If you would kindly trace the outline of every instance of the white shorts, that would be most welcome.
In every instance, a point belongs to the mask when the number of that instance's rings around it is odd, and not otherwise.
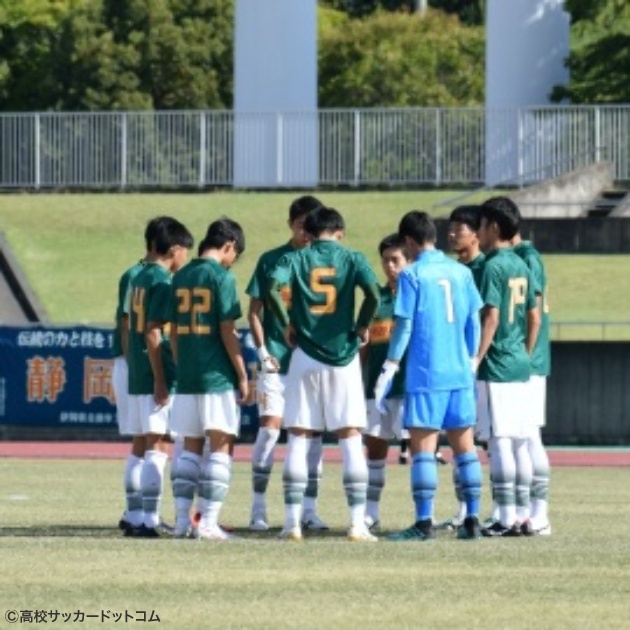
[[[477,381],[477,422],[475,433],[478,440],[486,441],[492,437],[517,438],[529,438],[536,432],[537,428],[532,419],[529,382],[503,383]]]
[[[544,376],[536,375],[532,375],[529,382],[530,394],[530,407],[532,415],[532,420],[537,427],[544,427],[546,424],[546,400],[547,378]]]
[[[400,398],[394,398],[385,400],[387,414],[382,414],[376,407],[375,400],[367,400],[366,404],[367,410],[367,426],[365,434],[370,436],[388,441],[394,439],[400,440],[403,436],[402,422],[403,412],[403,400]]]
[[[286,381],[286,376],[278,373],[266,373],[262,372],[258,374],[257,387],[257,393],[258,413],[261,418],[266,416],[273,417],[282,418],[284,413],[285,400],[284,396]]]
[[[174,397],[173,395],[169,396],[167,405],[161,407],[156,404],[153,394],[149,395],[129,395],[128,400],[128,428],[131,435],[139,435],[154,434],[163,435],[169,433],[169,423],[170,413]]]
[[[126,358],[122,356],[114,358],[112,373],[112,385],[116,401],[116,409],[117,421],[120,435],[131,435],[129,424],[129,405],[128,382],[128,367]]]
[[[334,367],[315,360],[298,348],[293,352],[286,380],[284,423],[284,428],[299,428],[317,432],[334,431],[350,427],[362,429],[366,426],[366,411],[360,363],[358,353],[347,366]]]
[[[172,411],[172,420],[173,430],[179,435],[183,437],[200,438],[205,436],[208,431],[220,431],[226,434],[238,436],[240,431],[240,409],[236,400],[236,394],[234,389],[222,392],[203,394],[178,394],[175,398]]]

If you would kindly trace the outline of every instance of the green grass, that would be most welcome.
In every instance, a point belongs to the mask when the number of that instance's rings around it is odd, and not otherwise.
[[[559,468],[554,471],[552,513],[554,533],[551,538],[461,541],[446,533],[433,543],[400,543],[352,544],[344,541],[346,514],[338,465],[326,465],[320,503],[322,516],[334,527],[330,535],[310,537],[302,544],[276,542],[274,533],[244,534],[240,540],[227,543],[125,539],[114,529],[122,504],[121,479],[123,462],[91,461],[0,460],[0,558],[1,620],[6,610],[111,611],[155,610],[161,619],[159,628],[454,628],[626,628],[630,574],[630,541],[626,532],[630,511],[630,490],[625,469]],[[383,499],[383,523],[389,530],[409,525],[412,514],[407,468],[391,466]],[[221,521],[240,527],[247,522],[249,502],[249,466],[239,463]],[[451,516],[453,505],[449,468],[441,469],[437,517]],[[280,525],[282,512],[280,469],[276,466],[270,488],[270,519]],[[86,620],[81,627],[102,628],[114,623]],[[173,513],[169,500],[163,510],[167,518]]]
[[[143,254],[142,232],[148,219],[158,214],[173,214],[187,224],[198,240],[210,221],[226,213],[243,224],[247,239],[247,253],[234,269],[242,294],[259,255],[265,250],[284,242],[289,236],[286,220],[287,210],[296,193],[238,193],[223,192],[210,194],[138,194],[0,195],[0,226],[5,232],[28,278],[54,323],[80,322],[105,324],[111,322],[115,306],[117,280],[122,271]],[[604,321],[630,321],[630,291],[624,290],[630,256],[566,256],[545,256],[548,267],[552,316],[555,321],[595,322]],[[429,208],[437,202],[452,199],[459,194],[454,191],[426,192],[324,192],[319,195],[323,201],[340,209],[347,220],[347,244],[366,253],[379,271],[376,247],[381,238],[394,230],[401,215],[411,208]],[[582,338],[602,338],[601,327],[563,328],[562,334]],[[630,326],[608,329],[608,337],[630,337]],[[448,211],[448,207],[442,207],[434,211],[441,216]]]

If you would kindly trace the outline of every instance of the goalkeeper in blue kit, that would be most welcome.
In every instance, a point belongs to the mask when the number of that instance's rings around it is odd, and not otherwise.
[[[402,357],[406,350],[406,377],[403,427],[409,430],[412,457],[411,484],[416,513],[415,523],[411,527],[390,536],[390,540],[427,540],[435,537],[432,521],[434,497],[437,485],[437,469],[434,453],[440,430],[445,430],[454,453],[467,510],[466,518],[458,531],[458,538],[471,539],[480,537],[478,518],[482,479],[481,468],[474,444],[473,432],[476,420],[476,407],[474,389],[474,373],[480,337],[479,312],[482,302],[470,269],[450,259],[442,252],[435,249],[436,229],[430,217],[425,212],[411,211],[403,217],[399,226],[399,234],[404,240],[413,263],[399,274],[394,313],[396,319],[387,359],[375,387],[376,406],[382,407]]]

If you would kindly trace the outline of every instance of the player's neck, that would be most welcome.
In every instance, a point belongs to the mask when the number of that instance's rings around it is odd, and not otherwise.
[[[496,241],[492,249],[504,249],[511,248],[512,246],[512,242],[510,241],[506,241],[498,240],[500,241]]]
[[[387,284],[392,293],[396,294],[397,284],[397,279],[393,279],[395,280],[389,280]]]
[[[465,264],[467,264],[475,260],[481,253],[479,247],[465,250],[459,252],[458,262]]]
[[[223,263],[222,262],[222,255],[219,249],[208,249],[201,253],[200,258],[213,260],[219,264]]]
[[[159,255],[156,254],[151,252],[148,252],[144,259],[144,261],[148,264],[159,264],[160,259]]]

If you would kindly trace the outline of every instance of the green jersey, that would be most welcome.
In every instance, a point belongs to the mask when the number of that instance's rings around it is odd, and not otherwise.
[[[225,391],[235,389],[238,383],[238,378],[221,337],[220,324],[225,321],[240,319],[241,311],[234,276],[216,261],[209,258],[197,258],[181,269],[173,278],[172,287],[174,297],[170,319],[177,332],[177,394],[201,394]]]
[[[387,358],[390,340],[394,326],[394,313],[395,295],[387,284],[380,288],[380,302],[379,307],[369,329],[369,350],[367,364],[367,377],[365,391],[366,399],[374,399],[374,389],[384,363]],[[405,389],[405,359],[400,361],[400,368],[394,377],[391,389],[387,398],[399,398],[404,397]]]
[[[162,357],[167,388],[172,391],[175,381],[175,368],[167,335],[167,327],[172,309],[171,278],[169,271],[157,263],[147,263],[130,283],[128,310],[130,323],[128,360],[129,370],[129,395],[145,395],[154,393],[154,377],[147,350],[145,336],[146,327],[149,322],[162,322],[166,325],[162,330]]]
[[[263,301],[263,317],[262,321],[265,343],[270,354],[277,359],[280,364],[280,374],[286,374],[290,360],[291,350],[284,339],[284,330],[281,322],[270,306],[268,297],[271,281],[271,274],[278,262],[283,256],[296,251],[292,244],[288,243],[282,246],[264,253],[259,259],[254,272],[246,289],[248,296]],[[289,312],[291,304],[291,288],[287,284],[282,291],[282,298]]]
[[[530,241],[522,241],[513,249],[525,262],[530,271],[536,294],[542,298],[541,324],[537,340],[531,358],[531,370],[533,375],[549,376],[551,369],[550,326],[546,271],[540,254],[534,247]]]
[[[295,328],[297,345],[311,358],[331,366],[347,366],[356,355],[359,345],[355,321],[355,290],[357,286],[368,292],[378,293],[376,277],[367,260],[363,254],[349,250],[333,240],[315,240],[309,247],[284,256],[279,262],[272,274],[272,279],[281,286],[288,286],[291,290],[291,322]]]
[[[463,263],[472,271],[474,282],[478,290],[481,285],[481,280],[485,264],[486,257],[482,252],[478,256],[468,263]]]
[[[121,336],[121,320],[124,314],[128,314],[125,308],[125,302],[130,283],[143,267],[145,263],[141,260],[126,270],[120,278],[118,286],[118,300],[115,317],[115,323],[112,346],[112,355],[115,357],[121,356],[123,352]]]
[[[499,323],[490,348],[479,366],[478,375],[479,380],[497,382],[523,382],[528,380],[531,374],[530,361],[526,346],[527,326],[527,311],[536,307],[536,299],[534,283],[530,279],[530,273],[524,261],[510,248],[498,248],[487,255],[480,287],[480,292],[484,305],[497,308],[499,312]]]

